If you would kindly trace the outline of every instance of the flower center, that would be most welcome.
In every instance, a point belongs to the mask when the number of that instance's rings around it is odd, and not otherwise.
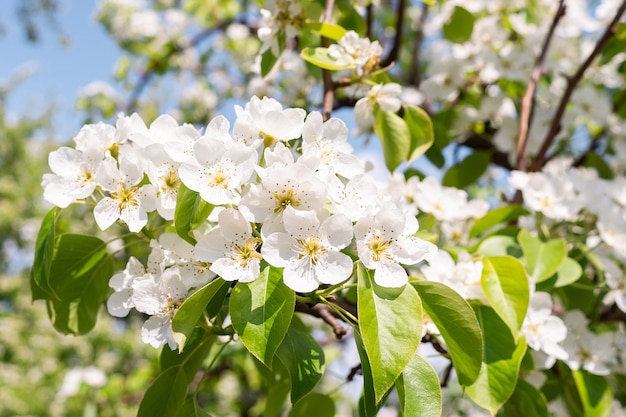
[[[244,269],[255,259],[261,260],[262,257],[257,251],[258,242],[257,239],[248,239],[244,245],[236,245],[234,253],[232,255],[232,259],[239,263]]]
[[[276,213],[280,213],[284,211],[287,206],[297,207],[301,204],[295,196],[295,193],[293,189],[288,189],[281,193],[277,192],[274,192],[273,195],[276,201],[276,207],[274,211]]]
[[[375,235],[367,244],[368,249],[371,251],[372,261],[378,262],[384,259],[390,259],[391,257],[388,251],[391,245],[392,241],[390,240],[385,241],[379,236]]]
[[[131,206],[139,206],[139,201],[137,197],[138,187],[127,187],[125,183],[120,183],[117,191],[111,194],[111,198],[116,201],[120,209],[123,210]]]
[[[319,261],[319,257],[327,252],[327,250],[322,244],[318,238],[314,237],[306,240],[298,240],[299,249],[298,254],[298,259],[307,258],[310,260],[311,264],[316,265]]]

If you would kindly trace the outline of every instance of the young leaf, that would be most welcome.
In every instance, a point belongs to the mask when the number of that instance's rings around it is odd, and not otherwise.
[[[276,356],[274,360],[279,359],[286,368],[289,373],[291,381],[291,400],[294,405],[303,397],[311,391],[319,381],[323,375],[325,362],[324,352],[320,345],[310,334],[308,330],[295,315],[290,326],[282,342],[276,352]]]
[[[522,252],[516,240],[513,236],[501,235],[494,235],[486,238],[479,244],[476,253],[481,255],[490,257],[493,256],[513,256],[517,258],[518,254],[521,258]]]
[[[335,416],[335,405],[333,399],[326,395],[318,393],[311,393],[298,402],[289,413],[288,417],[308,417],[312,416],[319,417],[331,417]]]
[[[566,286],[575,282],[582,276],[583,270],[579,263],[567,256],[560,265],[555,274],[548,279],[543,281],[537,285],[537,290],[546,290]]]
[[[282,270],[267,266],[256,280],[250,283],[237,283],[232,292],[230,303],[230,311],[233,327],[248,350],[267,366],[271,367],[273,357],[286,334],[293,316],[295,305],[295,293],[282,282]]]
[[[512,395],[503,407],[503,415],[507,417],[549,417],[550,415],[547,405],[547,402],[543,394],[526,381],[519,379]]]
[[[407,159],[411,146],[411,136],[407,124],[403,119],[393,112],[389,111],[381,111],[379,110],[375,112],[375,118],[374,131],[381,141],[384,155],[385,163],[389,171],[392,172],[403,162]]]
[[[202,200],[198,192],[188,189],[185,185],[181,183],[178,190],[174,220],[174,226],[178,235],[191,244],[195,245],[196,241],[191,232],[207,219],[213,208],[212,205]]]
[[[211,415],[205,411],[201,409],[198,403],[196,398],[188,398],[182,406],[178,411],[175,417],[211,417]]]
[[[310,31],[332,40],[339,41],[345,34],[347,32],[345,28],[337,24],[332,23],[320,22],[306,22],[302,28]]]
[[[366,417],[374,417],[378,412],[379,408],[375,399],[376,396],[374,388],[374,383],[372,373],[372,368],[366,352],[362,336],[358,327],[354,327],[354,336],[357,349],[361,363],[361,370],[363,377],[363,387],[362,394],[359,401],[359,415]]]
[[[455,6],[449,21],[444,24],[443,29],[444,37],[451,42],[456,43],[464,43],[470,39],[473,29],[475,19],[473,15],[463,7]]]
[[[508,326],[514,339],[517,340],[528,306],[530,294],[528,279],[523,266],[520,261],[510,256],[494,256],[483,258],[483,271],[481,279],[481,285],[486,296],[492,307]],[[484,346],[488,346],[486,340]]]
[[[358,269],[358,298],[357,305],[359,320],[359,327],[369,362],[371,366],[376,402],[379,403],[385,394],[397,379],[414,355],[421,339],[422,319],[422,310],[420,298],[414,288],[410,285],[406,285],[402,288],[386,288],[376,285],[365,267],[359,262]]]
[[[209,353],[215,342],[217,336],[207,333],[204,329],[196,328],[187,341],[186,348],[181,354],[176,350],[171,350],[167,344],[162,348],[160,358],[160,366],[162,371],[174,366],[183,365],[188,376],[193,379],[196,373]]]
[[[533,280],[537,283],[541,282],[549,278],[556,273],[562,263],[567,256],[567,245],[565,239],[553,239],[544,243],[539,239],[532,236],[527,230],[523,229],[518,234],[518,241],[524,253],[524,258],[528,272]]]
[[[524,208],[518,205],[512,204],[514,205],[507,205],[496,208],[490,211],[481,218],[476,220],[469,233],[469,237],[472,238],[477,236],[493,227],[516,219],[521,216],[528,214],[528,211]]]
[[[421,299],[424,309],[441,333],[446,345],[460,384],[464,386],[471,385],[476,379],[480,371],[483,355],[483,340],[479,324],[474,312],[466,300],[453,290],[442,283],[427,281],[412,282]]]
[[[312,48],[308,47],[301,50],[300,56],[306,61],[320,68],[330,70],[341,70],[353,68],[355,67],[355,64],[337,64],[335,59],[328,54],[328,49],[320,47]]]
[[[409,131],[411,140],[408,155],[407,164],[410,164],[425,153],[430,148],[434,142],[434,131],[432,121],[426,112],[422,109],[418,107],[409,105],[404,108],[404,113],[403,117]]]
[[[442,400],[440,383],[438,375],[432,367],[426,360],[416,353],[402,373],[396,384],[399,396],[403,416],[408,417],[410,416],[437,417],[442,415]]]
[[[140,404],[137,417],[170,416],[175,416],[183,404],[185,400],[187,392],[188,378],[183,367],[179,365],[168,368],[157,377],[146,392]]]
[[[222,279],[217,278],[194,293],[186,299],[184,301],[172,319],[173,338],[178,344],[179,351],[182,352],[186,342],[196,326],[197,322],[202,316],[208,304],[215,303],[221,307],[230,287],[230,283]]]
[[[524,336],[519,337],[517,344],[506,324],[492,308],[482,305],[475,305],[474,307],[484,336],[485,346],[484,358],[479,376],[475,383],[465,389],[472,400],[495,415],[496,411],[507,401],[514,391],[518,378],[519,368],[527,348]]]

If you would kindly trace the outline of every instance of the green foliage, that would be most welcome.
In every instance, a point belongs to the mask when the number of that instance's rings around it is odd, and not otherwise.
[[[417,416],[432,417],[441,416],[442,410],[442,403],[440,383],[438,375],[432,367],[424,358],[417,354],[415,354],[404,370],[396,383],[396,387],[399,393],[402,416]]]
[[[305,48],[300,52],[300,56],[306,61],[320,68],[335,71],[349,69],[356,67],[354,64],[337,64],[336,62],[337,60],[328,54],[328,49],[323,47],[316,47],[314,48]]]
[[[464,188],[476,182],[485,172],[491,160],[489,152],[477,151],[469,155],[459,163],[454,165],[447,170],[442,181],[443,186],[459,188]]]
[[[470,39],[473,30],[475,19],[471,13],[461,6],[455,6],[449,21],[446,22],[443,27],[443,34],[446,39],[454,43],[464,43]]]
[[[542,393],[526,381],[520,379],[517,382],[514,392],[502,408],[502,412],[498,414],[507,417],[549,417],[550,415],[545,397]]]
[[[189,189],[181,182],[177,195],[177,201],[174,222],[175,229],[178,235],[194,246],[196,241],[192,233],[197,227],[205,221],[212,211],[213,206],[200,198],[199,193]]]

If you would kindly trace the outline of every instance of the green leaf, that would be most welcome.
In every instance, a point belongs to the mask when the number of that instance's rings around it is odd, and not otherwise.
[[[320,380],[324,372],[325,359],[323,350],[300,320],[294,316],[290,326],[282,342],[276,352],[276,357],[286,368],[289,373],[291,381],[291,400],[294,405],[303,397],[311,391]]]
[[[173,317],[172,322],[173,338],[178,344],[179,351],[182,352],[186,342],[196,326],[198,321],[206,310],[207,305],[212,304],[219,305],[221,307],[230,287],[230,282],[217,278],[200,289],[184,300],[180,307]],[[220,310],[214,309],[215,313],[211,318]]]
[[[528,230],[522,229],[518,235],[518,241],[524,253],[524,258],[526,266],[531,278],[537,283],[541,282],[549,278],[556,273],[562,263],[567,256],[567,242],[563,239],[554,239],[544,243],[539,239],[531,236]]]
[[[479,245],[476,252],[484,256],[505,256],[507,255],[515,257],[522,257],[522,252],[515,238],[511,236],[501,235],[495,235],[485,238]]]
[[[416,416],[425,417],[433,416],[437,417],[442,415],[442,400],[440,383],[438,375],[432,367],[426,360],[416,353],[402,373],[396,384],[400,401],[400,406],[404,417]]]
[[[270,73],[274,66],[278,61],[278,57],[274,56],[270,48],[261,55],[261,76],[266,77]]]
[[[553,288],[557,288],[569,285],[579,280],[582,275],[583,270],[580,264],[570,257],[566,257],[561,264],[555,274],[548,279],[543,281],[537,285],[537,291],[545,291]]]
[[[375,117],[374,131],[381,141],[386,165],[389,171],[392,172],[403,162],[408,158],[411,145],[411,136],[406,122],[394,112],[376,110]]]
[[[318,393],[311,393],[298,402],[289,413],[288,417],[309,417],[313,416],[318,417],[331,417],[335,416],[335,407],[333,399],[326,395]]]
[[[113,274],[113,262],[107,251],[106,243],[97,237],[73,234],[63,234],[57,240],[53,257],[49,265],[49,287],[57,297],[48,300],[47,305],[49,314],[55,328],[62,333],[84,334],[91,330],[95,325],[100,307],[109,294],[108,282]]]
[[[196,398],[188,398],[183,405],[179,410],[176,415],[176,417],[212,417],[209,413],[203,410],[198,403]]]
[[[528,211],[524,208],[518,205],[513,204],[499,207],[490,211],[481,218],[476,220],[469,233],[469,237],[471,238],[475,237],[497,225],[510,222],[521,216],[528,214]]]
[[[273,357],[288,330],[293,316],[295,305],[295,293],[282,282],[282,270],[267,266],[256,280],[250,283],[237,283],[232,292],[230,303],[230,311],[233,327],[248,350],[267,366],[271,367]]]
[[[160,374],[147,390],[140,404],[137,417],[151,417],[155,416],[174,417],[184,403],[187,392],[188,378],[183,367],[179,365],[171,367]]]
[[[188,189],[185,185],[181,183],[178,190],[174,220],[174,226],[176,231],[179,236],[194,246],[196,241],[191,232],[206,220],[213,209],[212,205],[202,200],[198,192]]]
[[[420,297],[425,311],[440,331],[448,350],[460,384],[464,386],[471,385],[476,379],[480,371],[483,355],[483,340],[479,324],[474,312],[466,300],[453,290],[444,284],[428,281],[412,282]]]
[[[378,412],[379,408],[375,399],[376,395],[374,389],[374,384],[371,365],[368,357],[360,331],[358,327],[354,327],[354,336],[357,349],[361,363],[361,370],[363,377],[363,387],[362,394],[359,401],[359,414],[366,417],[374,417]]]
[[[454,43],[463,43],[469,40],[472,33],[475,20],[474,16],[464,8],[459,6],[455,6],[449,21],[444,24],[443,29],[443,34],[446,39]]]
[[[449,187],[453,187],[461,189],[475,183],[482,175],[486,170],[491,160],[491,154],[486,151],[474,151],[459,163],[449,168],[442,181],[442,185]]]
[[[164,371],[171,367],[179,366],[183,366],[187,375],[188,375],[191,381],[211,350],[216,340],[216,335],[208,334],[204,329],[196,328],[187,341],[186,349],[181,354],[176,350],[171,350],[167,344],[161,349],[160,362],[161,370]]]
[[[583,370],[571,371],[583,408],[585,417],[606,417],[610,415],[613,396],[608,380],[601,376],[592,374]]]
[[[422,319],[422,310],[420,298],[414,288],[410,284],[400,288],[387,288],[381,287],[374,283],[365,267],[359,262],[358,269],[358,296],[357,305],[359,320],[359,325],[365,349],[371,366],[376,402],[380,401],[402,372],[414,355],[421,339]]]
[[[481,279],[481,284],[484,292],[492,307],[508,326],[514,339],[517,340],[528,306],[530,294],[528,279],[523,266],[518,259],[508,256],[483,257],[483,271]],[[486,340],[484,347],[488,348]]]
[[[514,391],[518,378],[519,369],[527,347],[524,336],[520,336],[517,345],[506,324],[492,308],[482,305],[474,305],[476,314],[480,323],[485,342],[485,354],[480,373],[478,378],[474,384],[465,389],[472,400],[495,415],[496,411],[508,400]]]
[[[408,155],[407,164],[410,164],[425,153],[430,148],[434,142],[434,133],[433,124],[427,113],[421,108],[409,105],[404,107],[404,112],[403,117],[409,131],[411,140]]]
[[[56,241],[55,234],[56,221],[58,209],[53,207],[47,214],[43,220],[39,230],[35,246],[33,265],[30,272],[30,282],[33,301],[40,299],[58,298],[49,284],[50,269]]]
[[[593,168],[597,171],[600,178],[609,180],[614,178],[615,174],[609,164],[601,157],[594,152],[590,152],[585,155],[584,162],[583,166]],[[622,46],[626,46],[626,41],[624,41]]]
[[[503,417],[550,417],[550,413],[547,406],[547,402],[543,394],[526,381],[519,379],[513,393],[503,407]]]
[[[302,50],[300,54],[303,59],[308,62],[320,68],[330,70],[341,70],[353,68],[355,67],[355,64],[337,64],[335,59],[328,54],[328,49],[320,47],[313,48],[307,47]]]
[[[318,34],[329,39],[335,40],[337,41],[341,40],[347,31],[340,25],[332,23],[318,22],[308,22],[303,25],[303,29],[305,29]]]

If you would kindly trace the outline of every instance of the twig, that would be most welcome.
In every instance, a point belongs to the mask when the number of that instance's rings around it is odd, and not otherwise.
[[[296,304],[295,310],[321,319],[325,322],[330,325],[336,338],[340,339],[347,334],[347,329],[340,322],[335,315],[332,309],[328,305],[322,304],[309,305],[309,304],[298,302]]]
[[[517,144],[516,159],[517,170],[526,171],[526,147],[535,101],[535,94],[538,81],[542,74],[544,61],[557,25],[561,19],[566,13],[566,7],[564,0],[560,0],[559,5],[548,32],[544,40],[541,51],[536,59],[527,88],[521,102],[520,125]]]
[[[361,372],[362,368],[362,366],[360,362],[359,364],[353,367],[350,372],[346,378],[347,381],[349,382],[353,380],[355,376]]]
[[[566,108],[575,88],[582,78],[584,73],[614,34],[614,28],[626,9],[626,0],[623,0],[614,17],[588,57],[581,65],[573,76],[567,80],[567,87],[562,97],[547,134],[537,155],[532,162],[529,171],[534,172],[540,170],[550,158],[547,157],[547,153],[561,129],[561,121],[564,115]]]
[[[436,351],[441,354],[446,356],[449,354],[446,348],[441,345],[437,339],[430,334],[428,333],[422,337],[422,343],[430,343],[435,350]]]
[[[330,119],[333,107],[334,97],[334,87],[332,77],[330,70],[324,69],[322,71],[324,92],[323,94],[322,111],[323,121]],[[334,0],[326,0],[326,3],[323,18],[324,23],[330,23],[332,19],[332,15],[335,2]],[[322,36],[321,41],[322,47],[329,47],[329,40]]]
[[[396,25],[396,29],[393,44],[391,49],[387,57],[381,61],[380,66],[384,68],[390,65],[396,61],[398,57],[403,36],[404,22],[404,18],[406,6],[406,0],[398,0],[397,12]]]

